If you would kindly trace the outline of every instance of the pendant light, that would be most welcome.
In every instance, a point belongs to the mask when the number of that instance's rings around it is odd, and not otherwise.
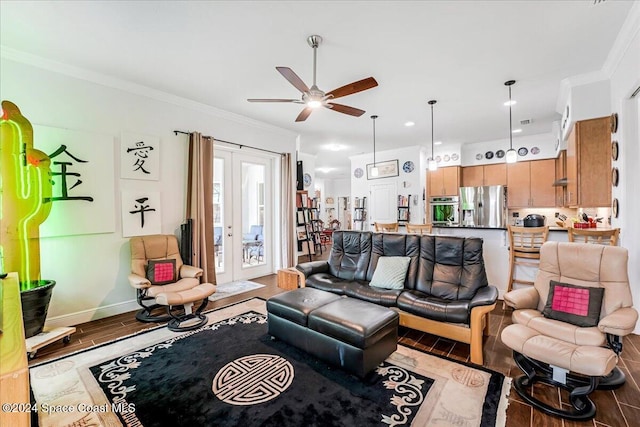
[[[510,146],[509,150],[507,150],[505,158],[507,163],[513,163],[517,162],[517,153],[515,149],[513,149],[512,136],[512,105],[513,103],[511,97],[511,85],[515,84],[515,80],[510,80],[504,83],[508,87],[509,93],[509,134]]]
[[[433,110],[433,106],[438,102],[435,100],[431,100],[427,102],[431,107],[431,156],[428,160],[428,169],[431,171],[436,171],[438,167],[434,154],[434,129]]]
[[[378,168],[376,167],[376,163],[375,150],[376,152],[375,145],[375,120],[379,117],[376,115],[372,115],[371,118],[373,122],[373,167],[372,167],[370,172],[372,177],[377,177],[378,175]]]

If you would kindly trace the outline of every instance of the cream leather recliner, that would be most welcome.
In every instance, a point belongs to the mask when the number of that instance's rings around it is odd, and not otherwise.
[[[130,283],[136,290],[138,304],[143,308],[136,313],[136,319],[142,322],[168,322],[169,329],[177,331],[194,329],[206,323],[206,318],[201,313],[207,304],[209,296],[216,292],[215,285],[208,283],[200,283],[200,278],[203,273],[202,269],[184,264],[180,255],[177,238],[173,235],[149,235],[130,238],[131,258],[131,273],[128,277]],[[173,280],[164,280],[162,284],[155,284],[150,276],[149,265],[155,263],[163,264],[163,273],[167,273],[166,266],[173,268]],[[199,300],[203,301],[196,311],[192,312],[193,303]],[[166,307],[167,315],[158,314],[156,309]]]
[[[621,338],[634,330],[638,317],[637,311],[632,308],[632,298],[627,270],[628,254],[626,248],[576,243],[547,242],[542,246],[539,270],[533,287],[514,290],[504,295],[505,304],[515,309],[512,315],[513,324],[505,328],[501,335],[502,342],[513,350],[516,363],[525,374],[515,380],[516,391],[524,400],[547,414],[575,420],[584,420],[594,418],[596,407],[587,395],[596,389],[614,389],[625,383],[625,376],[616,366],[622,347]],[[571,298],[576,298],[571,286],[562,287],[562,284],[604,289],[599,314],[593,314],[595,326],[579,326],[572,316],[573,323],[552,319],[557,316],[548,310],[566,310],[572,314],[578,313],[580,304],[569,306]],[[564,410],[548,405],[529,394],[531,384],[538,381],[568,389],[573,409]],[[552,280],[560,283],[555,285],[556,296],[565,294],[564,300],[554,298],[543,315],[549,294]],[[573,288],[589,296],[593,290]]]

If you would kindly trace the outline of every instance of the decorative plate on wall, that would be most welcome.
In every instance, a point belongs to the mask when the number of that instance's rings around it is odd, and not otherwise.
[[[619,150],[618,142],[617,141],[613,141],[612,144],[612,160],[616,161],[618,160]]]
[[[617,113],[613,113],[611,116],[611,133],[616,133],[618,128],[618,115]]]
[[[359,178],[361,178],[363,176],[364,172],[362,168],[356,168],[354,171],[354,177]]]
[[[303,180],[305,188],[310,186],[312,182],[312,178],[310,174],[306,173],[303,176]]]
[[[459,155],[456,153],[455,153],[451,155],[451,160],[453,161],[457,161],[459,159]]]
[[[403,165],[403,171],[406,173],[411,173],[414,169],[414,163],[411,161],[406,161]]]
[[[617,167],[613,167],[612,170],[612,185],[615,187],[617,187],[619,182],[619,171]]]
[[[536,155],[540,153],[540,149],[536,146],[535,146],[533,147],[532,147],[530,151],[532,153],[530,154]]]
[[[483,158],[483,154],[480,154],[480,153],[476,155],[476,160],[482,160]]]
[[[504,157],[505,155],[505,151],[501,150],[497,150],[496,153],[496,157],[500,159]]]
[[[449,162],[451,158],[450,157],[448,154],[445,154],[443,157],[444,162]]]
[[[494,153],[491,151],[487,151],[485,154],[485,158],[488,159],[492,159],[494,157]]]
[[[618,218],[619,208],[619,203],[617,198],[615,198],[613,199],[612,210],[613,216],[614,218]]]
[[[442,159],[441,156],[436,156],[435,160],[436,160],[437,163],[440,163]]]
[[[528,153],[528,149],[526,147],[522,147],[518,149],[517,154],[522,157],[527,155]]]

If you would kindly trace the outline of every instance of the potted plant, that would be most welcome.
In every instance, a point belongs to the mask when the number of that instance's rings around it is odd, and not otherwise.
[[[42,332],[55,280],[40,280],[40,250],[39,227],[47,218],[51,210],[52,180],[49,156],[33,147],[33,129],[31,124],[21,113],[18,107],[10,101],[2,101],[2,113],[0,120],[0,273],[15,271],[19,274],[25,336],[28,338]]]

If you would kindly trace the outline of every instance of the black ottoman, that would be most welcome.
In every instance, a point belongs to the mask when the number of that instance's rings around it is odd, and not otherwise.
[[[268,330],[270,335],[287,343],[301,349],[326,362],[340,367],[362,378],[374,369],[397,349],[397,332],[399,317],[395,311],[375,304],[347,297],[341,297],[331,293],[311,288],[302,288],[272,297],[267,301],[268,321]]]

